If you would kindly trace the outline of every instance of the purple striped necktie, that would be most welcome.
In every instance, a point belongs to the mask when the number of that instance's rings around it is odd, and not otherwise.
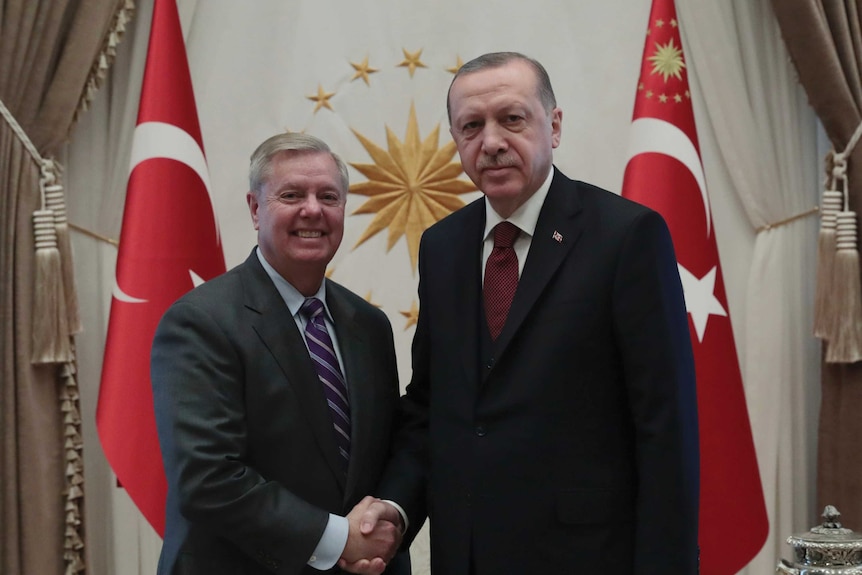
[[[335,353],[333,344],[325,324],[323,303],[318,298],[306,298],[299,311],[307,320],[305,331],[305,338],[328,404],[333,423],[337,443],[346,471],[350,453],[350,412],[346,384]]]

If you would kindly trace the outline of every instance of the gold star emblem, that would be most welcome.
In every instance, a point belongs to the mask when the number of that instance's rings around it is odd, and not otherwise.
[[[398,67],[408,67],[410,76],[412,78],[417,67],[426,68],[428,67],[420,60],[422,49],[421,49],[414,53],[409,53],[406,49],[402,49],[405,58],[402,62],[398,64]]]
[[[647,90],[646,94],[646,98],[649,99],[653,96],[653,91],[651,90]]]
[[[690,91],[688,90],[686,90],[685,93],[685,97],[686,99],[690,99],[691,97]]]
[[[378,72],[378,70],[369,66],[369,59],[367,55],[362,62],[358,64],[356,63],[350,62],[351,65],[356,71],[354,75],[351,79],[351,81],[361,78],[367,85],[370,85],[369,78],[370,74]]]
[[[638,91],[642,91],[644,88],[644,83],[642,82],[641,81],[638,85],[637,89]]]
[[[399,313],[404,316],[407,320],[404,329],[405,331],[418,323],[418,316],[419,312],[418,307],[414,299],[411,303],[411,308],[407,311],[400,311]]]
[[[676,28],[678,25],[678,23],[676,19],[671,19],[670,24],[673,28]]]
[[[365,296],[364,298],[366,302],[367,302],[377,308],[381,308],[381,305],[373,302],[372,297],[372,292],[370,289]]]
[[[325,107],[331,110],[333,110],[329,100],[335,94],[334,92],[330,93],[325,92],[321,85],[319,83],[317,94],[312,96],[307,96],[307,99],[314,101],[316,104],[314,111],[315,115],[321,107]]]
[[[464,64],[460,56],[457,56],[456,63],[457,64],[453,67],[447,68],[447,71],[453,74],[456,74]]]
[[[680,103],[682,102],[682,98],[680,94],[676,93],[673,98],[676,103]]]
[[[667,103],[668,98],[666,94],[660,94],[659,99],[661,103]]]
[[[656,43],[656,52],[648,58],[653,64],[652,74],[658,74],[662,75],[665,83],[671,75],[681,81],[681,70],[686,67],[682,57],[682,51],[674,45],[673,38],[667,44],[663,45]]]
[[[369,181],[351,185],[350,192],[371,198],[352,213],[357,214],[377,214],[354,246],[358,246],[385,228],[389,229],[387,252],[402,236],[406,235],[412,267],[416,269],[420,237],[427,227],[464,205],[458,195],[477,190],[471,182],[457,179],[463,172],[462,164],[452,161],[457,151],[453,141],[439,149],[439,123],[425,140],[421,141],[416,117],[415,106],[411,104],[405,139],[403,143],[386,126],[388,153],[355,130],[352,130],[373,160],[374,164],[350,163]]]
[[[657,20],[655,24],[658,28],[662,28],[663,27],[665,22],[663,20],[659,19],[660,20]]]

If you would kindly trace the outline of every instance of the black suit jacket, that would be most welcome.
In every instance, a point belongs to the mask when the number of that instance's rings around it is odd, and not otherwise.
[[[159,567],[159,574],[319,574],[306,564],[319,541],[330,513],[344,515],[365,495],[373,493],[389,451],[392,420],[399,391],[391,326],[383,313],[343,287],[327,279],[326,293],[346,373],[352,414],[351,462],[346,476],[340,464],[330,414],[312,361],[294,319],[254,251],[243,264],[191,291],[170,307],[158,326],[152,350],[151,372],[158,432],[168,483],[166,531]],[[406,554],[390,565],[389,573],[410,573]]]
[[[492,345],[485,322],[481,291],[481,251],[485,217],[484,199],[474,202],[428,229],[420,243],[420,313],[413,346],[413,379],[401,401],[399,438],[382,486],[382,495],[403,505],[411,522],[411,536],[428,514],[431,522],[432,571],[437,574],[598,573],[605,575],[689,575],[697,571],[698,445],[694,372],[687,317],[671,239],[663,219],[654,211],[587,184],[570,180],[555,169],[507,321],[497,341]]]

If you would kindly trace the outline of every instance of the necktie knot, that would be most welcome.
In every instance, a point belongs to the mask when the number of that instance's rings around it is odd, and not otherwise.
[[[323,305],[322,301],[316,298],[306,298],[300,309],[300,313],[309,321],[314,319],[323,312]]]
[[[494,229],[494,248],[511,248],[520,231],[518,227],[510,222],[504,221],[496,225]]]

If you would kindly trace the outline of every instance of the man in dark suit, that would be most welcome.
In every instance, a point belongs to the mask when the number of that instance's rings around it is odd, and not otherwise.
[[[394,411],[399,393],[392,329],[385,314],[324,275],[342,239],[348,180],[346,165],[321,140],[303,134],[281,134],[264,141],[252,155],[247,200],[259,244],[244,263],[192,291],[172,305],[160,322],[153,344],[151,370],[158,431],[168,483],[166,532],[159,567],[159,574],[310,574],[331,569],[340,557],[351,562],[366,556],[371,570],[406,575],[411,572],[406,552],[393,557],[402,535],[394,525],[383,522],[370,534],[359,533],[358,518],[374,499],[362,497],[374,491],[389,452]]]
[[[545,70],[539,63],[515,52],[484,55],[462,66],[451,84],[448,99],[450,128],[466,172],[485,196],[427,229],[422,239],[419,256],[421,306],[413,347],[413,378],[400,404],[401,422],[394,453],[377,494],[400,505],[408,526],[407,543],[427,516],[431,519],[431,572],[441,575],[563,573],[618,575],[688,575],[698,572],[698,443],[694,370],[685,305],[670,235],[663,219],[656,212],[585,183],[570,180],[552,165],[552,152],[560,143],[562,117]],[[362,529],[371,528],[379,516],[398,521],[394,508],[377,501],[363,516]],[[367,564],[360,562],[347,567],[361,571]]]

